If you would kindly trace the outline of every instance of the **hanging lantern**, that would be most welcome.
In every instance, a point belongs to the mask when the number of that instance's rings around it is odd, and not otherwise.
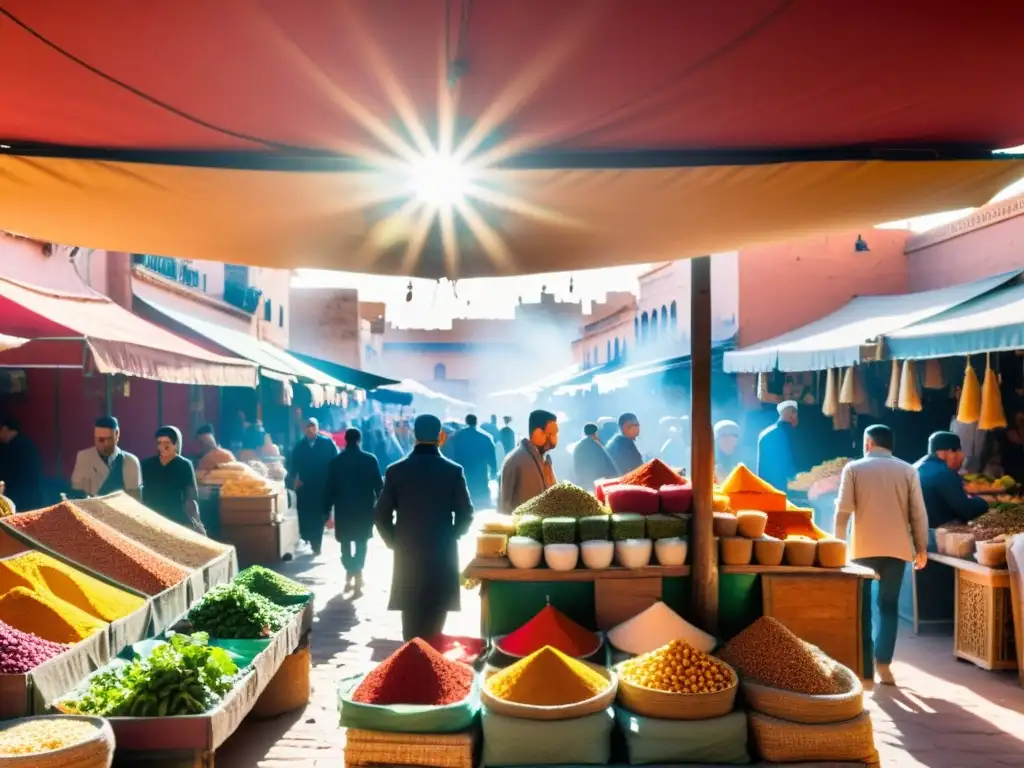
[[[1001,395],[998,376],[991,366],[990,356],[986,354],[986,370],[981,391],[979,425],[980,430],[993,430],[1007,427],[1007,421]]]
[[[891,409],[896,409],[899,405],[900,375],[900,366],[899,361],[893,360],[892,363],[888,393],[885,402],[885,406]]]
[[[956,419],[962,423],[969,424],[978,422],[981,416],[981,386],[968,356],[966,367]]]
[[[826,380],[822,408],[822,412],[825,416],[834,417],[838,411],[840,403],[839,398],[839,388],[837,382],[837,374],[835,369],[828,369],[826,376]]]
[[[913,360],[907,360],[903,362],[898,401],[900,410],[915,412],[922,411],[921,397],[916,372],[916,366]]]

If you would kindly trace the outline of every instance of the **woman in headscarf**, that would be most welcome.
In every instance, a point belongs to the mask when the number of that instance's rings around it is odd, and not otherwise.
[[[715,448],[715,476],[720,483],[732,471],[741,460],[739,447],[740,431],[739,425],[735,422],[730,420],[721,420],[714,425]]]

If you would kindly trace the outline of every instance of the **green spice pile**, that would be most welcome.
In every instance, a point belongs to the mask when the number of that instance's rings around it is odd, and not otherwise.
[[[234,579],[234,583],[240,585],[257,594],[262,595],[276,604],[281,606],[303,604],[312,598],[312,593],[308,588],[277,573],[265,567],[256,565],[244,570]]]
[[[515,511],[515,516],[532,515],[542,518],[555,517],[566,517],[579,518],[597,515],[608,514],[608,510],[590,493],[579,487],[567,482],[562,482],[556,484],[539,495],[520,505]]]
[[[277,605],[267,598],[255,593],[240,585],[234,583],[214,587],[189,611],[188,619],[196,631],[207,632],[214,637],[226,639],[254,639],[269,636],[283,627],[294,614],[290,609]]]
[[[575,518],[567,517],[550,517],[544,519],[542,525],[543,544],[570,544],[575,543],[577,536],[577,522]]]
[[[203,714],[213,708],[232,688],[240,671],[224,649],[208,645],[208,634],[197,633],[192,635],[171,634],[167,643],[158,645],[147,658],[137,657],[127,664],[111,668],[92,677],[85,692],[78,698],[64,703],[61,708],[75,713],[108,717],[118,716],[157,717]]]

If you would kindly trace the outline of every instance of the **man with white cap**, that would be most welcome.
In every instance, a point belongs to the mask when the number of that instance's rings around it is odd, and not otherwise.
[[[798,423],[798,406],[795,401],[789,400],[777,405],[778,419],[775,424],[761,432],[758,439],[757,450],[757,473],[759,477],[780,491],[786,492],[788,483],[797,473],[793,439],[793,432]]]

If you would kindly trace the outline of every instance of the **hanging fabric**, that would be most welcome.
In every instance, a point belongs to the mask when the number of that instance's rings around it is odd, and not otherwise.
[[[981,387],[977,376],[970,361],[970,357],[966,358],[966,367],[956,419],[960,422],[966,424],[972,424],[978,422],[981,416]]]
[[[915,412],[922,411],[921,395],[920,394],[915,362],[910,359],[903,362],[898,400],[899,408],[904,411]]]
[[[840,404],[857,405],[865,404],[866,398],[860,366],[851,366],[846,371],[843,377],[842,385],[840,391],[839,400]]]
[[[834,417],[839,409],[840,404],[839,395],[839,388],[837,382],[837,374],[836,369],[829,369],[826,374],[825,390],[822,405],[822,412],[825,416]]]
[[[900,381],[900,362],[893,359],[892,363],[888,393],[885,402],[885,406],[890,409],[895,409],[899,407]]]
[[[923,387],[926,389],[935,390],[940,390],[946,387],[945,377],[943,371],[941,361],[937,359],[930,359],[925,362]]]
[[[998,375],[991,366],[990,355],[986,355],[986,370],[981,392],[979,430],[992,430],[1008,427],[1000,389]]]
[[[834,431],[841,431],[850,429],[852,425],[852,407],[848,404],[840,404],[835,415],[832,418]]]

